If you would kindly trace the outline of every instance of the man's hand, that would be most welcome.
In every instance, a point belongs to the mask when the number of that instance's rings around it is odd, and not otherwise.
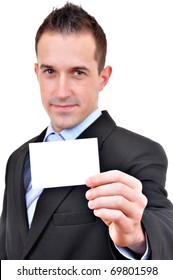
[[[91,189],[86,192],[86,197],[89,201],[88,204],[89,208],[94,211],[95,216],[100,217],[109,228],[109,234],[115,245],[129,248],[138,254],[142,255],[145,251],[145,235],[142,228],[141,223],[141,219],[145,208],[147,204],[147,199],[142,193],[142,185],[140,181],[133,177],[127,174],[120,171],[114,170],[116,171],[110,171],[98,174],[87,179],[86,184]]]

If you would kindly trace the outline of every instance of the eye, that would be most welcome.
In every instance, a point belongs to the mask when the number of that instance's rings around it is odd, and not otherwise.
[[[43,71],[45,72],[43,73],[45,73],[49,75],[50,75],[54,73],[54,70],[52,69],[47,69]]]
[[[78,69],[77,68],[74,72],[75,77],[76,76],[80,76],[85,75],[85,72]]]

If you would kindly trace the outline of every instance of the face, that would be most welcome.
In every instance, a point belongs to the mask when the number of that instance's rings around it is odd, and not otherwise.
[[[47,32],[42,35],[38,43],[37,50],[37,64],[35,64],[35,71],[39,82],[42,101],[43,105],[51,120],[54,129],[59,132],[63,129],[72,128],[81,122],[91,113],[97,109],[98,105],[98,99],[99,93],[104,87],[108,81],[111,74],[111,67],[106,67],[99,75],[98,70],[98,63],[95,59],[95,51],[96,47],[94,39],[89,33],[72,34],[64,35],[57,33],[49,33]]]

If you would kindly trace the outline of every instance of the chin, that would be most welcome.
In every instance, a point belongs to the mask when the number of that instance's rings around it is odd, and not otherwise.
[[[81,118],[75,118],[68,116],[68,118],[66,117],[61,118],[59,115],[59,119],[57,116],[56,120],[53,121],[52,119],[52,123],[54,124],[53,126],[60,131],[64,129],[70,129],[76,126],[84,120]]]

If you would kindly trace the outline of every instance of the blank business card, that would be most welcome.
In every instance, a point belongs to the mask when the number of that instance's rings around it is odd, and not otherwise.
[[[29,146],[31,169],[32,186],[34,189],[41,188],[49,188],[70,186],[77,185],[85,184],[86,179],[91,176],[100,173],[99,157],[98,148],[98,142],[97,138],[90,138],[86,139],[81,139],[61,141],[30,143]]]

